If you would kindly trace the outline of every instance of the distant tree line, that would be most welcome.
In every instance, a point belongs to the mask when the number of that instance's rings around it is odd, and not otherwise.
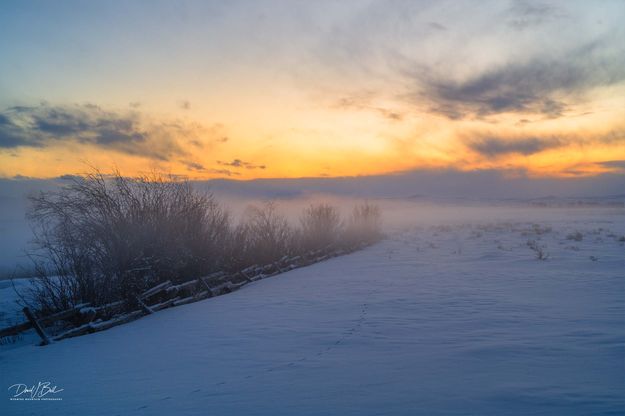
[[[324,203],[311,205],[301,213],[299,224],[291,224],[273,202],[247,208],[241,219],[235,222],[229,212],[209,193],[197,191],[188,181],[158,174],[133,178],[124,177],[118,172],[111,176],[95,171],[84,176],[73,178],[70,184],[55,192],[43,192],[30,198],[31,204],[28,216],[35,232],[35,249],[31,254],[37,274],[30,302],[42,312],[62,311],[82,301],[97,305],[131,297],[164,280],[182,281],[203,276],[218,271],[237,271],[252,265],[269,264],[287,255],[294,255],[331,246],[338,249],[376,241],[381,237],[381,213],[377,206],[367,203],[355,206],[348,218],[342,218],[337,208]]]

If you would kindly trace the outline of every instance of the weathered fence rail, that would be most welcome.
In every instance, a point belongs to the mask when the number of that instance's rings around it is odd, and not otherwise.
[[[254,265],[237,272],[229,274],[222,271],[175,285],[169,280],[158,284],[135,297],[135,303],[128,300],[121,300],[104,305],[93,307],[86,303],[79,304],[69,309],[45,317],[37,317],[26,307],[23,311],[27,319],[25,322],[9,327],[0,329],[0,338],[15,335],[34,328],[42,340],[41,345],[46,345],[52,342],[105,330],[137,319],[143,316],[171,307],[179,306],[205,299],[230,293],[249,283],[297,268],[305,266],[363,248],[367,243],[356,244],[351,250],[327,248],[292,257],[286,256],[273,263],[262,266]],[[63,321],[62,329],[52,335],[48,327]]]

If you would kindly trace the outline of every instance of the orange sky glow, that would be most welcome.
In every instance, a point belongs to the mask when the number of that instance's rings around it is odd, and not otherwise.
[[[498,170],[531,176],[585,176],[625,170],[625,28],[625,8],[621,2],[552,2],[541,8],[533,2],[336,2],[304,3],[265,1],[248,4],[217,2],[183,2],[177,7],[156,1],[147,13],[136,3],[89,4],[30,7],[23,5],[0,6],[0,47],[3,57],[0,67],[0,176],[49,178],[83,172],[93,165],[104,170],[117,168],[130,175],[155,170],[196,178],[226,177],[233,179],[356,176],[399,172],[419,169]]]

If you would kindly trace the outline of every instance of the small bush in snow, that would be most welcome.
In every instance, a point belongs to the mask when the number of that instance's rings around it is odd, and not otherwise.
[[[583,240],[583,235],[581,232],[577,231],[576,232],[568,234],[566,238],[568,239],[566,240],[578,241],[578,242]]]
[[[527,242],[527,246],[534,252],[537,260],[546,260],[549,256],[549,255],[546,251],[546,247],[541,245],[535,240],[528,240]]]
[[[538,235],[542,235],[548,233],[549,233],[552,231],[552,227],[548,226],[542,226],[538,224],[533,224],[532,227],[533,232]]]

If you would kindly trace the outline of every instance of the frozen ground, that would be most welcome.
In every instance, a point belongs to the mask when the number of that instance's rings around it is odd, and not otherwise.
[[[478,415],[625,415],[625,244],[618,239],[625,234],[624,210],[594,210],[519,210],[460,217],[453,211],[432,216],[426,223],[403,227],[384,241],[365,250],[252,284],[232,294],[164,311],[111,330],[40,347],[22,344],[0,347],[0,372],[3,386],[49,381],[65,390],[54,395],[62,401],[10,401],[8,391],[0,402],[1,415]],[[526,243],[531,239],[550,257],[540,262]]]

